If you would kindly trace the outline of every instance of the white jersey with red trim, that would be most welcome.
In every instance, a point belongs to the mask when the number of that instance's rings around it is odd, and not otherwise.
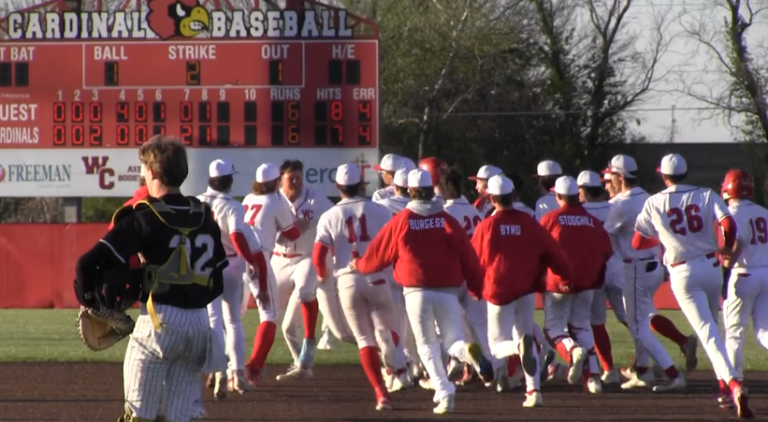
[[[611,208],[611,204],[607,201],[600,201],[596,202],[588,202],[582,203],[582,206],[592,215],[603,223],[607,220]]]
[[[685,185],[674,185],[648,198],[636,220],[635,230],[648,238],[658,238],[665,250],[663,264],[668,265],[697,258],[715,252],[718,248],[717,240],[714,231],[714,222],[719,222],[731,215],[724,200],[711,189]]]
[[[561,208],[557,201],[554,191],[549,191],[538,199],[535,206],[535,216],[536,220],[540,222],[542,218],[548,212]]]
[[[291,210],[290,206],[286,200],[278,193],[259,195],[249,194],[244,198],[243,204],[245,211],[245,216],[244,220],[253,230],[260,241],[263,250],[271,253],[274,249],[277,235],[294,227],[296,223],[296,217]]]
[[[768,210],[765,208],[749,200],[741,199],[737,202],[728,206],[729,210],[735,221],[737,226],[739,255],[734,264],[734,268],[743,268],[768,267]]]
[[[371,199],[373,202],[381,204],[384,200],[395,195],[395,187],[391,185],[384,188],[378,190],[374,192]]]
[[[354,250],[353,245],[356,245],[356,251],[359,256],[363,256],[369,243],[389,221],[392,217],[392,213],[381,205],[361,197],[343,199],[322,215],[317,226],[317,233],[315,241],[326,245],[333,253],[335,257],[335,273],[348,267]]]
[[[411,197],[404,196],[394,195],[384,199],[380,202],[377,202],[389,210],[393,215],[398,213],[404,210],[409,202]]]
[[[236,255],[236,250],[230,237],[231,233],[242,233],[251,244],[251,240],[244,222],[244,210],[243,205],[227,194],[213,190],[209,187],[204,194],[197,196],[200,201],[210,205],[213,213],[213,216],[219,227],[221,232],[221,238],[224,249],[228,256]]]
[[[474,229],[483,219],[480,213],[473,204],[469,203],[467,199],[462,195],[460,198],[454,199],[449,199],[445,201],[444,210],[458,221],[464,228],[468,235],[472,236]]]
[[[324,195],[314,190],[304,187],[296,202],[291,203],[281,190],[280,196],[288,204],[289,208],[297,220],[309,220],[309,225],[301,234],[299,238],[293,241],[278,242],[275,247],[274,251],[283,254],[291,255],[295,254],[306,255],[311,255],[313,250],[316,233],[317,224],[320,216],[332,207],[333,203]]]

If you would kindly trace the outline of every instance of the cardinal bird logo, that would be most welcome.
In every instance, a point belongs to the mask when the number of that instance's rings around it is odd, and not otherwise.
[[[198,0],[149,0],[149,11],[147,19],[148,26],[159,37],[164,40],[176,37],[182,37],[191,38],[209,29],[210,19],[208,11],[200,5]]]

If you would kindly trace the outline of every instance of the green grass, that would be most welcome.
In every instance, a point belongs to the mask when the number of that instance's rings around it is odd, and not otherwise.
[[[94,352],[87,349],[80,340],[75,323],[77,310],[19,310],[0,310],[0,358],[0,362],[118,362],[122,361],[127,343],[127,338],[111,349],[100,352]],[[609,313],[608,330],[611,336],[614,359],[617,364],[625,365],[629,363],[634,352],[632,341],[626,328],[616,322],[614,316]],[[354,346],[337,342],[337,347],[331,351],[318,351],[316,360],[319,365],[358,363],[357,350]],[[757,344],[750,327],[747,337],[746,354],[747,370],[768,370],[768,353]],[[267,362],[278,364],[289,364],[291,359],[282,336],[279,332]],[[252,337],[258,323],[258,313],[252,310],[247,315],[244,322],[248,352],[252,343]],[[664,311],[663,314],[670,318],[684,334],[692,333],[690,326],[680,311]],[[683,364],[682,355],[674,344],[662,337],[663,343],[677,364]],[[700,345],[699,350],[699,369],[709,369],[711,366]],[[543,320],[543,314],[540,310],[535,317],[540,324]]]

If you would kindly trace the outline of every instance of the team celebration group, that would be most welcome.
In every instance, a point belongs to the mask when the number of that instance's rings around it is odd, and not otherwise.
[[[536,177],[541,194],[533,210],[518,200],[524,179],[487,164],[473,176],[479,198],[471,204],[461,192],[466,177],[436,157],[416,162],[390,153],[375,167],[386,186],[367,199],[360,167],[352,163],[338,166],[334,180],[341,199],[337,204],[303,184],[303,163],[293,160],[257,167],[251,193],[240,203],[229,195],[235,177],[242,177],[228,160],[214,160],[209,167],[209,190],[195,198],[181,195],[179,188],[187,175],[186,151],[179,142],[158,135],[139,149],[144,184],[124,209],[132,209],[79,261],[75,289],[82,306],[92,306],[93,270],[106,262],[133,267],[156,265],[159,284],[187,268],[210,281],[205,285],[165,281],[166,287],[141,296],[141,313],[131,336],[124,366],[125,414],[120,421],[185,421],[206,416],[201,401],[203,372],[216,399],[258,388],[267,375],[265,366],[279,323],[294,362],[285,373],[275,375],[278,382],[312,379],[316,348],[332,348],[338,340],[358,345],[361,365],[375,394],[375,409],[382,411],[396,407],[396,392],[417,385],[434,391],[434,414],[453,412],[457,385],[479,381],[501,393],[521,388],[524,408],[544,406],[542,383],[556,379],[583,386],[585,393],[600,394],[605,384],[620,384],[622,389],[650,389],[657,393],[686,390],[686,373],[696,367],[699,341],[711,362],[719,385],[718,406],[745,418],[753,417],[743,379],[745,329],[752,320],[759,343],[768,348],[768,309],[757,306],[768,291],[768,210],[752,202],[754,180],[744,169],[727,172],[720,192],[685,184],[688,168],[683,156],[667,154],[657,169],[667,188],[651,196],[638,186],[637,165],[632,156],[616,155],[602,172],[584,171],[575,178],[563,174],[560,164],[550,160],[538,164]],[[607,302],[618,321],[630,331],[636,348],[632,367],[615,368],[606,327]],[[682,334],[669,319],[656,313],[653,298],[665,277],[665,266],[673,293],[695,334]],[[252,294],[260,317],[250,358],[247,354],[241,322]],[[685,359],[685,367],[677,367],[656,334],[672,339]],[[544,326],[533,321],[537,294],[544,303]],[[717,324],[721,294],[726,331],[720,334]],[[323,315],[322,338],[314,338],[319,314]]]

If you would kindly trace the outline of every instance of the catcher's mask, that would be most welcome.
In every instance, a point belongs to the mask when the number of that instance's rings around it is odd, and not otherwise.
[[[96,296],[99,303],[103,308],[116,311],[124,311],[130,308],[140,297],[142,290],[143,269],[131,269],[99,268],[97,278],[100,282],[96,290]]]

